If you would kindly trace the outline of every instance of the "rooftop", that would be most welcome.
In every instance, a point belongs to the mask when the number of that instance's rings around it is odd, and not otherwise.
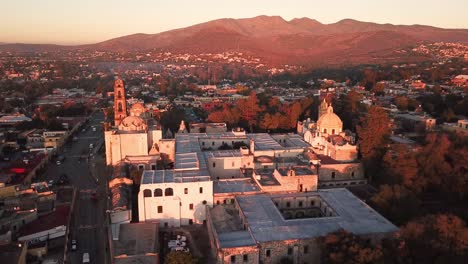
[[[257,241],[269,241],[310,238],[322,236],[340,229],[344,229],[355,234],[360,235],[374,233],[381,233],[396,232],[398,228],[346,189],[328,189],[315,192],[303,193],[297,193],[293,195],[296,197],[304,197],[317,195],[331,207],[336,212],[336,216],[329,217],[285,220],[271,199],[281,197],[289,197],[293,194],[265,195],[267,194],[244,196],[237,196],[236,198],[241,209],[245,216],[254,237]]]
[[[257,186],[253,180],[248,178],[243,178],[245,179],[234,179],[220,180],[216,181],[213,183],[213,187],[214,193],[236,193],[251,192],[255,192],[260,191],[259,187]]]
[[[280,184],[276,179],[273,174],[274,173],[274,169],[259,169],[254,171],[256,177],[259,177],[258,182],[263,186],[279,186]]]
[[[154,223],[132,223],[130,224],[121,224],[120,227],[119,240],[113,241],[114,257],[122,255],[132,256],[141,255],[143,258],[145,254],[152,253],[159,253],[158,232],[158,224]],[[124,262],[127,263],[147,263],[145,262]]]
[[[59,226],[66,226],[67,224],[70,209],[70,205],[62,205],[56,207],[55,211],[49,214],[40,217],[36,220],[29,223],[23,226],[20,230],[20,235],[25,236],[33,234],[52,229]]]
[[[191,182],[206,181],[210,181],[211,179],[209,172],[205,169],[201,170],[188,170],[184,171],[166,170],[148,170],[144,171],[142,177],[141,184],[154,184],[174,182]]]
[[[234,206],[228,205],[226,206],[222,205],[218,205],[213,207],[210,211],[211,218],[214,226],[218,235],[218,240],[222,248],[236,247],[243,246],[250,246],[255,245],[255,241],[248,231],[244,229],[237,210]]]
[[[278,171],[281,175],[282,176],[288,176],[288,172],[291,170],[293,170],[295,172],[295,176],[306,176],[315,174],[310,168],[306,167],[294,167],[292,168],[279,168]]]

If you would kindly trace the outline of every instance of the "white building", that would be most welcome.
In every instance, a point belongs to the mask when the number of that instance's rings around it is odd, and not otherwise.
[[[117,165],[126,159],[128,160],[135,159],[144,161],[141,165],[147,169],[155,168],[157,160],[159,160],[159,142],[162,138],[162,131],[160,126],[152,119],[148,118],[144,118],[144,108],[141,104],[137,103],[130,110],[130,116],[125,117],[120,123],[117,128],[105,131],[106,161],[106,165]]]
[[[138,197],[139,211],[139,222],[150,222],[157,221],[161,227],[180,227],[181,225],[202,224],[206,219],[206,205],[213,206],[213,182],[207,170],[178,171],[170,170],[146,171],[143,173],[142,180]]]

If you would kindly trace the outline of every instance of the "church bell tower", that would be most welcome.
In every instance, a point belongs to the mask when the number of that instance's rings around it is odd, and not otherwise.
[[[114,85],[114,126],[118,126],[123,119],[127,116],[126,106],[125,91],[123,81],[120,79],[116,79]]]

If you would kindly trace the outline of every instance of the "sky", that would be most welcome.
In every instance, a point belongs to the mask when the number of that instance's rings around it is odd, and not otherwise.
[[[468,28],[468,0],[324,0],[3,0],[0,6],[0,42],[15,43],[44,43],[73,45],[99,42],[113,38],[136,33],[145,33],[152,34],[193,25],[221,18],[247,18],[262,15],[278,15],[287,20],[303,17],[308,17],[326,24],[333,23],[346,18],[379,23],[406,24],[420,24],[448,28]]]

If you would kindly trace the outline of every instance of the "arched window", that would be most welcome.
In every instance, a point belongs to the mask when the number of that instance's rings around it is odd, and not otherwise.
[[[122,103],[119,102],[118,105],[118,111],[120,112],[124,111],[122,109]]]
[[[165,191],[165,196],[173,196],[173,189],[171,188],[166,188]]]
[[[118,91],[118,99],[121,99],[121,91]]]
[[[151,192],[152,194],[151,190],[147,189],[146,188],[143,192],[143,196],[146,197],[152,197]]]
[[[327,129],[325,129],[327,128],[323,129],[323,133],[327,133]]]
[[[332,129],[332,134],[335,134],[335,129]]]
[[[159,197],[163,196],[162,193],[162,189],[158,189],[160,188],[154,190],[154,195],[155,197]]]

